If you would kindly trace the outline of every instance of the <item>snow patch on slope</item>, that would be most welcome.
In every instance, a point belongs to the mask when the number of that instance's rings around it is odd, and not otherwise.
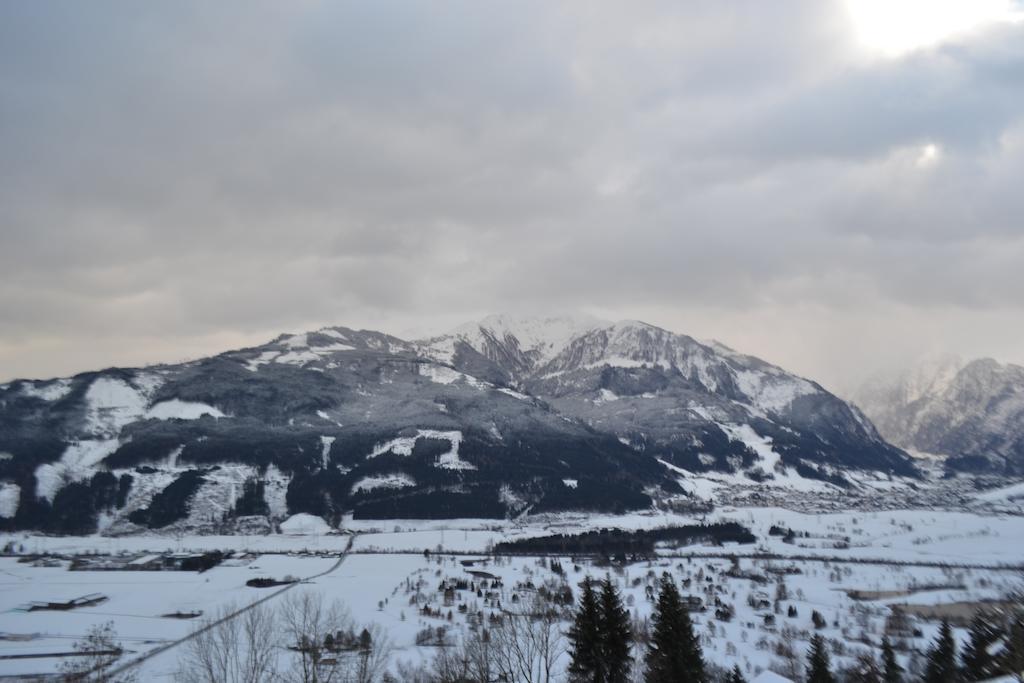
[[[120,444],[119,440],[115,438],[103,440],[88,440],[73,442],[66,449],[58,462],[40,465],[35,472],[37,482],[36,495],[51,501],[59,489],[68,481],[80,481],[90,478],[102,460],[116,451]]]
[[[377,489],[396,489],[415,486],[417,482],[410,476],[403,473],[391,473],[383,475],[376,475],[364,477],[355,483],[352,487],[351,492],[355,493],[363,491],[371,491]]]
[[[797,397],[818,392],[812,383],[802,379],[793,377],[777,377],[761,371],[742,370],[735,373],[735,377],[738,388],[751,400],[754,405],[763,410],[773,412],[778,412],[788,407]]]
[[[157,403],[146,412],[145,417],[151,419],[165,420],[172,419],[195,420],[205,415],[209,415],[215,418],[222,418],[227,417],[223,412],[212,406],[203,403],[182,401],[177,398]]]
[[[317,535],[329,533],[332,528],[320,517],[305,513],[300,513],[290,517],[286,520],[280,523],[281,532],[288,535]]]
[[[321,451],[322,469],[327,469],[328,466],[330,453],[334,442],[336,441],[336,437],[332,436],[320,436],[321,446]]]
[[[64,397],[71,391],[72,383],[70,379],[60,379],[47,382],[26,382],[21,385],[21,394],[50,402],[56,401]]]
[[[462,432],[457,430],[445,431],[425,429],[419,429],[414,437],[400,437],[375,446],[366,459],[370,459],[388,452],[403,456],[411,456],[417,439],[424,438],[442,440],[447,440],[451,445],[448,451],[439,455],[434,465],[439,468],[454,470],[476,470],[476,465],[460,459],[459,448],[463,439]]]
[[[124,426],[138,419],[145,413],[148,400],[142,392],[120,379],[101,377],[93,381],[85,395],[86,406],[86,416],[85,433],[95,436],[109,438],[117,435]]]
[[[12,518],[16,514],[20,499],[20,488],[17,484],[6,482],[0,482],[0,518]]]

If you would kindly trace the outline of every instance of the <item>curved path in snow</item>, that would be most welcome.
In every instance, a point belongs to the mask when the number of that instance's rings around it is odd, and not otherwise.
[[[306,577],[294,583],[289,584],[272,593],[250,603],[233,612],[203,626],[178,639],[159,646],[121,664],[105,672],[106,676],[112,679],[119,675],[137,667],[145,662],[194,638],[198,635],[216,627],[223,623],[234,619],[246,612],[279,596],[295,587],[304,583],[327,575],[337,570],[342,564],[350,552],[357,534],[353,533],[349,538],[347,545],[338,558],[337,562],[326,570],[317,574]]]

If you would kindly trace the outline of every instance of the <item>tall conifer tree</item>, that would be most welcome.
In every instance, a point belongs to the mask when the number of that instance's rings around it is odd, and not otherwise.
[[[819,634],[815,634],[810,641],[810,648],[807,655],[808,667],[807,683],[835,683],[835,679],[831,671],[831,664],[825,639]]]
[[[960,680],[959,670],[957,663],[956,643],[953,632],[948,620],[944,620],[938,635],[927,653],[927,663],[924,678],[924,683],[955,683]]]
[[[628,683],[633,658],[630,652],[631,632],[628,613],[622,603],[621,596],[609,576],[602,583],[600,598],[601,620],[601,647],[606,675],[605,683]]]
[[[649,683],[675,683],[679,681],[702,683],[706,680],[702,652],[687,610],[683,607],[680,595],[670,574],[666,573],[662,577],[658,600],[652,616],[653,630],[649,651],[647,655],[645,681]]]
[[[607,679],[602,650],[602,617],[599,602],[589,577],[584,582],[574,622],[569,631],[568,636],[570,643],[570,664],[568,670],[571,681],[590,683],[606,683]]]
[[[993,646],[1005,636],[1001,629],[996,622],[987,616],[979,613],[972,621],[970,629],[969,640],[961,656],[962,674],[965,681],[980,681],[995,677],[998,673],[996,659],[990,651]]]
[[[899,665],[890,641],[886,636],[882,642],[882,655],[883,677],[884,683],[903,683],[903,677],[904,669]]]

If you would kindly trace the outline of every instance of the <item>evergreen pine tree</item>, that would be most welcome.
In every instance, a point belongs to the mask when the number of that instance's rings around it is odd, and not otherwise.
[[[835,679],[831,671],[830,665],[830,660],[825,639],[819,633],[811,637],[810,648],[807,655],[808,666],[807,683],[835,683]]]
[[[996,659],[989,651],[994,644],[1002,639],[1005,635],[995,622],[983,614],[977,614],[973,620],[970,628],[969,641],[961,656],[962,671],[964,680],[971,681],[979,681],[995,677],[997,673]]]
[[[1007,636],[1006,645],[999,659],[1000,671],[1016,677],[1018,681],[1024,681],[1024,614],[1018,614],[1011,622]]]
[[[658,601],[652,615],[653,632],[647,656],[645,682],[650,683],[675,683],[679,681],[702,683],[706,680],[701,649],[688,613],[683,606],[678,590],[671,576],[666,572],[662,577]]]
[[[884,683],[903,683],[903,675],[904,669],[899,665],[890,641],[886,636],[882,642],[882,656],[883,678]]]
[[[735,665],[728,677],[726,683],[747,683],[747,682],[740,669],[738,665]]]
[[[601,629],[601,651],[606,678],[603,683],[628,683],[633,658],[630,653],[631,632],[628,613],[623,606],[619,593],[609,576],[603,581],[600,595]]]
[[[877,661],[872,653],[862,653],[857,659],[854,666],[850,669],[845,678],[846,683],[881,683],[882,679],[882,674]]]
[[[571,681],[591,683],[606,683],[606,671],[603,660],[602,645],[601,610],[591,582],[588,577],[584,582],[578,608],[572,625],[568,634],[571,658],[568,670]]]
[[[952,629],[948,620],[944,620],[939,633],[926,655],[927,661],[924,677],[924,683],[956,683],[959,679],[959,671],[957,664],[956,644]]]

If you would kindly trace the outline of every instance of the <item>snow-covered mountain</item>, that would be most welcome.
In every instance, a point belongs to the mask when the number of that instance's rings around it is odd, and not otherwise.
[[[687,473],[717,472],[751,485],[786,486],[806,481],[822,486],[852,486],[848,473],[869,470],[886,475],[916,475],[908,455],[884,442],[859,411],[813,383],[750,356],[636,321],[613,323],[587,318],[528,319],[494,316],[433,339],[408,341],[378,332],[331,327],[184,364],[93,372],[47,381],[18,380],[0,387],[0,515],[5,525],[64,531],[129,531],[144,527],[223,525],[259,517],[275,519],[302,512],[335,519],[347,511],[364,518],[503,516],[550,510],[623,510],[650,506],[653,500],[682,495]]]
[[[758,477],[758,465],[768,479],[776,473],[750,457],[764,442],[772,446],[781,465],[824,480],[842,475],[836,468],[867,468],[902,474],[914,473],[905,454],[885,443],[861,412],[813,383],[756,358],[740,354],[717,342],[705,343],[638,321],[608,322],[590,319],[546,319],[525,321],[522,330],[509,318],[493,317],[420,344],[420,352],[467,372],[510,383],[546,401],[560,412],[572,416],[601,431],[610,432],[631,447],[691,471],[752,469],[751,474]],[[737,436],[736,426],[749,425],[755,435],[745,441]]]
[[[926,360],[902,375],[890,378],[873,378],[855,393],[854,400],[871,418],[885,437],[901,447],[929,453],[948,456],[947,467],[954,470],[1015,475],[1024,474],[1024,367],[1000,363],[991,359],[980,359],[965,363],[953,355]]]

